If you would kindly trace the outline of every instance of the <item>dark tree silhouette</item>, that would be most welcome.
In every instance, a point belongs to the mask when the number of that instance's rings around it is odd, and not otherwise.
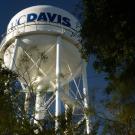
[[[106,91],[113,94],[113,98],[108,102],[107,107],[115,112],[117,111],[117,119],[127,125],[125,125],[123,129],[126,129],[128,134],[135,134],[134,126],[135,126],[135,87],[135,47],[134,49],[135,43],[135,14],[134,1],[128,0],[130,1],[124,0],[83,0],[84,10],[83,14],[84,16],[84,20],[82,29],[83,45],[84,47],[82,51],[84,56],[86,57],[91,54],[94,54],[96,58],[94,65],[95,69],[100,72],[104,71],[108,74],[107,79],[109,83]],[[118,129],[122,129],[123,125],[122,127]]]

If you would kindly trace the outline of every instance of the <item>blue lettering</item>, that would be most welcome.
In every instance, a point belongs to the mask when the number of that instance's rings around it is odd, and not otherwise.
[[[70,20],[69,18],[63,17],[63,20],[62,25],[69,27],[71,27]]]
[[[55,19],[57,14],[50,15],[52,14],[48,12],[47,15],[49,19],[50,22],[54,22]]]
[[[58,15],[57,19],[57,23],[61,24],[61,17],[62,19],[61,15]]]
[[[47,21],[47,18],[45,13],[41,12],[39,15],[38,19],[36,20],[39,21]]]
[[[14,22],[10,23],[10,25],[8,29],[14,30],[13,29],[18,25],[17,21],[18,22],[17,18]]]
[[[36,20],[37,18],[37,14],[33,13],[29,14],[27,16],[27,22],[32,22]]]
[[[26,15],[24,15],[22,16],[18,19],[17,24],[20,25],[26,22],[25,21],[24,19],[22,23],[21,20],[23,17],[26,17]]]
[[[71,23],[69,18],[65,17],[63,17],[60,15],[54,13],[54,14],[49,12],[45,13],[46,12],[41,12],[39,15],[35,13],[31,13],[27,15],[22,15],[17,21],[16,19],[16,23],[11,24],[11,28],[12,27],[16,25],[20,25],[24,23],[25,23],[25,21],[29,23],[30,22],[37,21],[41,21],[45,22],[49,21],[49,22],[61,24],[67,27],[71,27]]]

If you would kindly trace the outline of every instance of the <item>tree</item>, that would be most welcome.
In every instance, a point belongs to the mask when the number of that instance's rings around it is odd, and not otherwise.
[[[134,15],[135,10],[133,1],[121,0],[83,0],[84,8],[84,20],[82,29],[83,45],[84,47],[82,51],[86,57],[90,54],[94,54],[96,56],[96,60],[94,64],[95,69],[100,72],[105,72],[108,74],[107,79],[109,83],[108,85],[107,92],[113,94],[113,98],[111,99],[109,107],[114,110],[118,112],[117,115],[117,119],[123,123],[128,124],[123,128],[130,129],[129,134],[135,134],[134,128],[135,124],[134,119],[135,121],[135,110],[133,109],[135,104],[135,65],[135,48],[134,50],[135,42],[135,13]]]
[[[12,79],[16,78],[15,74],[14,74],[7,69],[3,68],[0,63],[0,102],[1,106],[0,111],[0,133],[2,134],[6,134],[10,133],[11,130],[13,130],[12,127],[13,124],[14,126],[15,118],[15,117],[12,106],[13,106],[11,101],[12,99],[10,98],[11,94],[11,87],[10,82],[11,84]]]
[[[14,82],[17,82],[17,78],[18,76],[17,74],[2,66],[1,62],[0,65],[0,102],[1,106],[0,111],[0,135],[44,135],[44,134],[48,135],[52,134],[53,135],[55,134],[55,127],[54,129],[55,118],[47,118],[38,122],[42,125],[42,131],[40,128],[38,124],[37,125],[32,123],[30,123],[29,114],[26,112],[25,112],[24,108],[19,105],[21,104],[20,99],[24,96],[19,94],[23,92],[17,91],[17,89],[15,87]],[[60,134],[70,135],[75,134],[83,134],[85,129],[85,121],[83,121],[78,125],[72,122],[72,109],[70,108],[68,112],[67,110],[66,118],[68,119],[65,119],[65,114],[63,114],[60,116],[59,117],[60,122],[60,126],[59,130]],[[24,107],[24,103],[23,101],[23,105]]]
[[[17,134],[21,135],[32,134],[30,135],[34,134],[34,130],[33,129],[38,127],[32,126],[31,126],[28,119],[27,119],[25,114],[21,115],[23,117],[18,117],[17,114],[17,105],[19,104],[16,98],[18,96],[18,92],[14,91],[13,90],[13,83],[16,79],[17,81],[17,74],[2,66],[2,60],[0,63],[0,107],[1,105],[0,112],[0,134],[3,135],[12,135]]]

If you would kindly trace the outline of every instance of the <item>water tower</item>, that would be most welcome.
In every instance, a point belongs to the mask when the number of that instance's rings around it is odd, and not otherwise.
[[[72,106],[75,108],[73,113],[78,112],[82,113],[82,118],[76,123],[79,124],[84,118],[86,121],[86,132],[89,134],[91,130],[89,119],[89,117],[84,110],[88,108],[88,90],[86,72],[86,64],[82,58],[79,50],[81,49],[80,38],[80,24],[78,20],[72,15],[66,11],[59,8],[52,6],[44,5],[40,5],[27,8],[21,11],[14,16],[9,23],[7,29],[6,35],[3,39],[1,43],[1,56],[3,57],[5,65],[10,69],[13,70],[19,74],[19,79],[25,91],[26,99],[29,95],[28,87],[32,87],[36,95],[35,108],[35,119],[39,120],[44,119],[46,110],[51,116],[51,112],[49,113],[49,108],[54,102],[55,106],[55,113],[56,119],[61,113],[61,101],[65,106],[65,111],[67,108],[67,106]],[[54,93],[51,97],[46,100],[43,99],[44,93],[49,93],[50,92]],[[59,124],[57,119],[55,121],[55,127],[57,131]],[[25,105],[26,109],[28,105],[27,99]],[[41,104],[45,104],[42,107]]]

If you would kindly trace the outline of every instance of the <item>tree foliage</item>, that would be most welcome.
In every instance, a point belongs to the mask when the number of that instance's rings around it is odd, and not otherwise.
[[[13,135],[17,134],[22,135],[30,134],[32,135],[33,127],[32,128],[29,122],[25,117],[25,115],[23,115],[23,117],[18,118],[16,111],[17,111],[16,108],[15,108],[18,103],[17,102],[16,97],[18,93],[17,94],[14,90],[13,92],[13,83],[17,78],[17,77],[16,73],[12,72],[8,69],[2,66],[2,62],[1,60],[0,67],[0,102],[1,106],[0,111],[0,134],[3,135]]]
[[[127,124],[131,123],[130,124],[130,127],[133,127],[135,118],[135,110],[133,109],[135,104],[135,48],[134,50],[135,42],[135,13],[134,15],[135,10],[133,1],[121,0],[83,0],[84,8],[84,20],[82,30],[83,44],[84,48],[83,49],[84,55],[88,55],[93,54],[96,56],[96,60],[94,64],[95,69],[100,72],[103,71],[108,73],[107,79],[109,83],[107,90],[108,93],[113,93],[113,98],[111,99],[109,107],[112,109],[117,110],[117,119]],[[124,126],[128,128],[129,126]],[[130,132],[127,133],[130,134]]]
[[[0,101],[1,106],[0,111],[0,135],[47,135],[55,135],[55,115],[54,118],[47,117],[43,120],[39,121],[39,124],[35,124],[30,120],[34,120],[31,115],[26,112],[24,108],[24,100],[23,102],[21,101],[24,95],[19,90],[15,89],[14,82],[16,82],[18,77],[17,74],[4,67],[1,66],[3,64],[0,64]],[[60,123],[58,132],[61,134],[70,135],[75,134],[77,135],[84,134],[85,130],[85,120],[79,125],[76,124],[72,122],[73,118],[72,113],[72,108],[69,108],[66,114],[66,120],[65,118],[65,114],[62,114],[58,119]]]

